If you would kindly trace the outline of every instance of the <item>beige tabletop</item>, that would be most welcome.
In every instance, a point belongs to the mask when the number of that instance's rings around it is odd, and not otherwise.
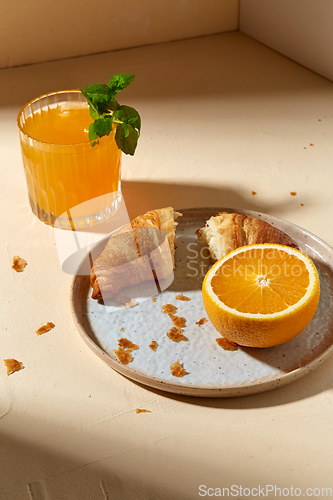
[[[62,272],[53,229],[36,219],[29,207],[16,122],[17,113],[27,101],[49,91],[81,87],[94,82],[107,82],[111,74],[131,72],[137,76],[126,94],[126,102],[141,111],[142,133],[135,156],[122,158],[122,191],[130,219],[153,208],[230,207],[259,211],[303,227],[333,247],[333,140],[333,83],[296,64],[246,36],[235,32],[0,71],[1,139],[0,147],[1,167],[0,197],[2,282],[0,305],[1,359],[14,358],[24,363],[24,369],[7,377],[5,366],[0,369],[0,500],[190,499],[223,494],[242,498],[264,496],[271,498],[296,494],[325,498],[325,488],[332,488],[332,432],[333,378],[332,357],[303,378],[276,390],[238,398],[196,398],[168,394],[136,384],[111,369],[89,349],[78,334],[70,310],[71,275]],[[13,255],[19,255],[29,263],[23,273],[15,273],[11,267]],[[35,330],[50,320],[56,328],[38,337]],[[149,409],[150,413],[135,414],[135,408]]]

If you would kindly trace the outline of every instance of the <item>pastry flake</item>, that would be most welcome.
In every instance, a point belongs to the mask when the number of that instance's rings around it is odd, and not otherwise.
[[[151,344],[149,346],[150,349],[154,351],[156,351],[158,346],[157,342],[153,340],[152,340]]]
[[[5,365],[7,369],[7,376],[8,376],[14,373],[23,369],[24,369],[23,363],[13,358],[8,358],[10,359],[4,359],[4,365]]]
[[[169,313],[168,315],[172,321],[174,326],[176,327],[183,328],[186,326],[186,319],[183,317],[182,317]]]
[[[138,305],[138,303],[135,299],[125,296],[117,296],[116,299],[117,306],[121,308],[122,307],[134,307]]]
[[[179,294],[175,296],[176,301],[177,300],[184,301],[189,301],[192,299],[188,297],[183,295],[184,294]]]
[[[202,318],[198,321],[194,323],[198,325],[200,326],[206,323],[207,322],[209,321],[204,317]]]
[[[125,365],[129,363],[133,360],[133,358],[130,352],[132,350],[126,350],[122,347],[121,346],[117,349],[113,350],[113,351],[117,357],[121,364]]]
[[[23,272],[25,268],[27,265],[27,261],[24,259],[18,256],[14,256],[13,258],[12,265],[12,269],[13,269],[17,272]]]
[[[35,332],[38,336],[44,334],[48,332],[55,327],[55,324],[51,322],[47,322],[47,323],[43,325]]]
[[[179,359],[176,359],[178,360],[170,365],[171,373],[173,376],[178,377],[183,377],[186,372],[186,371],[182,366],[179,361]]]
[[[182,341],[186,341],[189,339],[183,335],[182,330],[181,328],[174,326],[167,332],[167,336],[173,341],[178,342]]]
[[[136,414],[143,413],[151,413],[151,411],[147,409],[144,409],[136,408],[135,411]]]
[[[222,337],[215,339],[218,345],[224,349],[225,350],[233,351],[238,350],[238,344],[237,344],[234,342],[228,340],[225,338]]]
[[[171,304],[166,304],[162,306],[161,307],[161,308],[164,314],[172,314],[177,311],[177,307]]]
[[[139,347],[138,345],[133,343],[129,340],[126,338],[122,338],[118,340],[118,344],[120,348],[121,347],[125,349],[128,349],[135,350],[139,349]]]

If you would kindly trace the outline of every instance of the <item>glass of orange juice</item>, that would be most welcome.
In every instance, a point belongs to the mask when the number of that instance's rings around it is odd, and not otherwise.
[[[117,210],[121,199],[120,173],[121,161],[121,152],[115,141],[115,128],[110,134],[99,139],[99,143],[93,146],[88,138],[88,127],[92,121],[86,99],[79,90],[71,90],[50,93],[34,99],[23,107],[17,118],[24,167],[28,190],[29,200],[33,213],[46,224],[66,229],[82,229],[107,219]]]

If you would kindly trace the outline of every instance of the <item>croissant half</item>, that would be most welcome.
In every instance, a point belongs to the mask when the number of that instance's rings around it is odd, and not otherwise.
[[[263,220],[236,213],[221,212],[207,220],[205,228],[197,230],[196,234],[199,240],[203,241],[207,244],[212,260],[216,261],[221,259],[228,253],[239,247],[252,244],[271,243],[286,245],[294,248],[298,248],[296,242],[283,232]]]
[[[121,289],[138,284],[141,282],[156,279],[160,280],[168,277],[174,268],[175,236],[176,220],[181,214],[174,211],[172,207],[149,211],[143,215],[139,216],[110,237],[104,249],[93,265],[90,279],[93,299],[107,299],[115,297]]]

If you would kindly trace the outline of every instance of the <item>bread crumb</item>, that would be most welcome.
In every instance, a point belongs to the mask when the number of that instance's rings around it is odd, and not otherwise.
[[[14,256],[13,259],[12,268],[17,272],[23,272],[23,271],[27,265],[27,261],[24,259],[18,256]]]
[[[3,360],[5,365],[7,369],[7,376],[17,371],[19,371],[23,369],[24,368],[23,363],[12,358],[8,358],[10,359],[5,359]]]
[[[221,337],[216,339],[215,339],[218,345],[224,349],[227,350],[233,351],[238,350],[238,344],[237,344],[234,342],[228,340],[228,339]]]
[[[310,143],[310,146],[314,146],[314,144],[312,143]]]
[[[174,326],[178,327],[183,328],[186,326],[186,320],[184,317],[180,317],[176,315],[169,313],[168,315],[172,321]]]
[[[157,298],[155,296],[153,299],[152,297],[152,302],[156,302]]]
[[[128,349],[135,350],[139,349],[138,345],[137,345],[133,343],[129,340],[126,338],[122,338],[118,340],[118,343],[119,347],[123,347],[124,349]]]
[[[38,336],[44,334],[48,332],[55,327],[55,324],[51,322],[47,322],[47,323],[43,325],[35,332]]]
[[[203,317],[204,318],[201,318],[198,322],[194,323],[200,326],[209,321],[207,319]]]
[[[257,195],[257,192],[253,191],[252,190],[252,194],[253,196]]]
[[[176,342],[185,341],[189,340],[182,334],[182,329],[178,327],[175,326],[171,328],[167,333],[168,338]]]
[[[302,203],[299,205],[304,206],[304,204]]]
[[[175,299],[182,301],[189,301],[192,299],[188,297],[183,295],[184,294],[179,294],[175,296]]]
[[[170,365],[171,373],[173,376],[178,377],[182,377],[186,372],[186,371],[181,365],[178,358],[178,360],[177,361]]]
[[[150,349],[154,351],[156,351],[156,350],[158,346],[157,342],[153,340],[152,340],[151,344],[149,346]]]
[[[303,148],[306,149],[306,147]]]
[[[290,192],[291,197],[292,196],[296,196],[297,194],[297,192],[293,191],[294,192]]]
[[[118,307],[134,307],[139,304],[138,303],[135,299],[128,297],[124,296],[120,296],[116,298],[116,300]]]
[[[142,409],[136,408],[135,411],[136,414],[147,412],[151,413],[151,411],[147,409]]]
[[[171,304],[167,304],[162,306],[161,307],[165,315],[166,314],[173,313],[177,311],[177,307]]]
[[[119,359],[120,363],[125,365],[132,361],[133,359],[132,355],[130,354],[130,350],[124,350],[121,346],[117,349],[113,350],[113,351],[117,357]]]

